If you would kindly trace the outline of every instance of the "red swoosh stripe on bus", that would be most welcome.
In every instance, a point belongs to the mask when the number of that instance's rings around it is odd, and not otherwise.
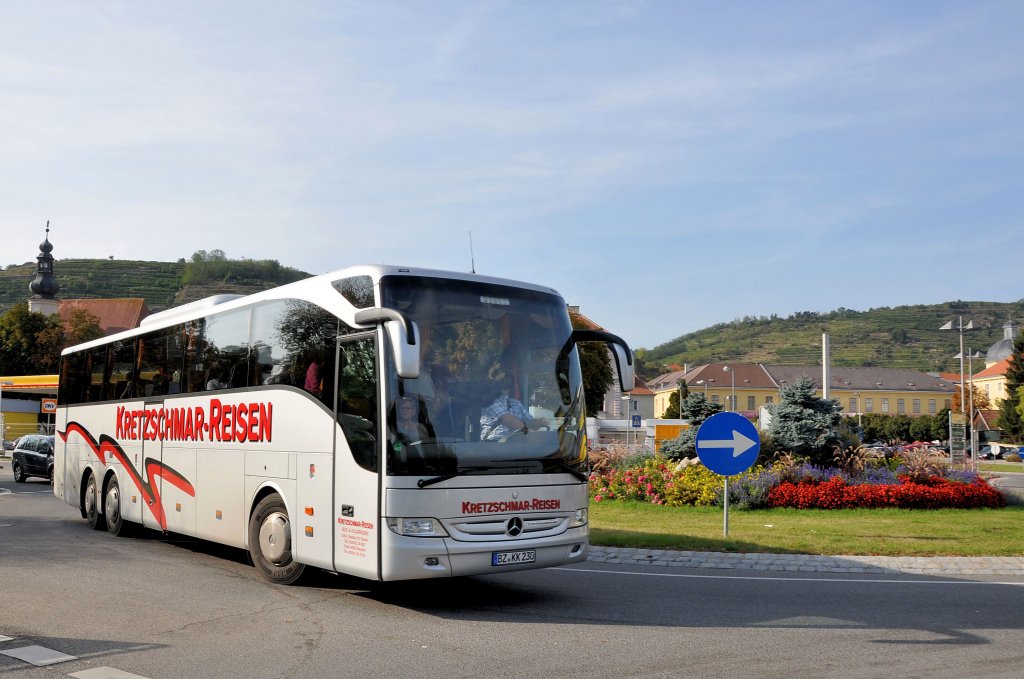
[[[65,443],[71,432],[79,434],[86,442],[102,464],[106,467],[108,456],[116,458],[122,465],[134,484],[142,495],[146,505],[163,530],[167,530],[166,514],[157,487],[154,483],[156,477],[161,477],[191,497],[195,497],[194,487],[178,472],[169,466],[152,458],[146,458],[144,463],[148,481],[141,477],[116,440],[106,435],[101,435],[98,443],[87,430],[77,422],[70,422],[64,432],[57,432]]]

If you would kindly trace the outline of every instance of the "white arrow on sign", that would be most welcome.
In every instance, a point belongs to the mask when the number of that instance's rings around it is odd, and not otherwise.
[[[732,448],[734,458],[739,456],[754,446],[757,442],[749,438],[739,431],[733,430],[733,438],[730,440],[703,440],[698,442],[699,447],[704,448]]]

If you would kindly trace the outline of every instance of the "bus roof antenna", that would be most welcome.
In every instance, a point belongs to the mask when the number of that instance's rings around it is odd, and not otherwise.
[[[475,274],[475,262],[473,250],[472,236],[472,232],[470,229],[469,234],[469,239],[471,259],[471,273]]]

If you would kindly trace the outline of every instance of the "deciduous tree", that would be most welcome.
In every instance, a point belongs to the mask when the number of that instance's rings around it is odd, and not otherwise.
[[[13,375],[54,373],[58,371],[61,350],[66,346],[94,339],[102,335],[97,318],[84,310],[74,310],[65,323],[58,315],[46,315],[30,311],[26,302],[12,306],[0,319],[0,374]]]

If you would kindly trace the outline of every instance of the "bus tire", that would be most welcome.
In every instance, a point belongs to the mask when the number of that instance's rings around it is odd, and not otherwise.
[[[108,532],[115,536],[127,536],[130,532],[128,522],[125,521],[122,515],[119,489],[119,485],[116,476],[112,476],[108,482],[104,496],[104,516]]]
[[[99,493],[95,474],[89,474],[83,499],[83,513],[90,527],[95,530],[103,530],[106,526],[105,520],[103,516],[99,511]]]
[[[273,494],[266,497],[258,503],[250,519],[249,526],[249,550],[254,566],[263,578],[275,584],[284,585],[293,584],[301,577],[305,569],[305,565],[294,561],[292,553],[291,530],[290,522],[285,504],[279,495]]]

